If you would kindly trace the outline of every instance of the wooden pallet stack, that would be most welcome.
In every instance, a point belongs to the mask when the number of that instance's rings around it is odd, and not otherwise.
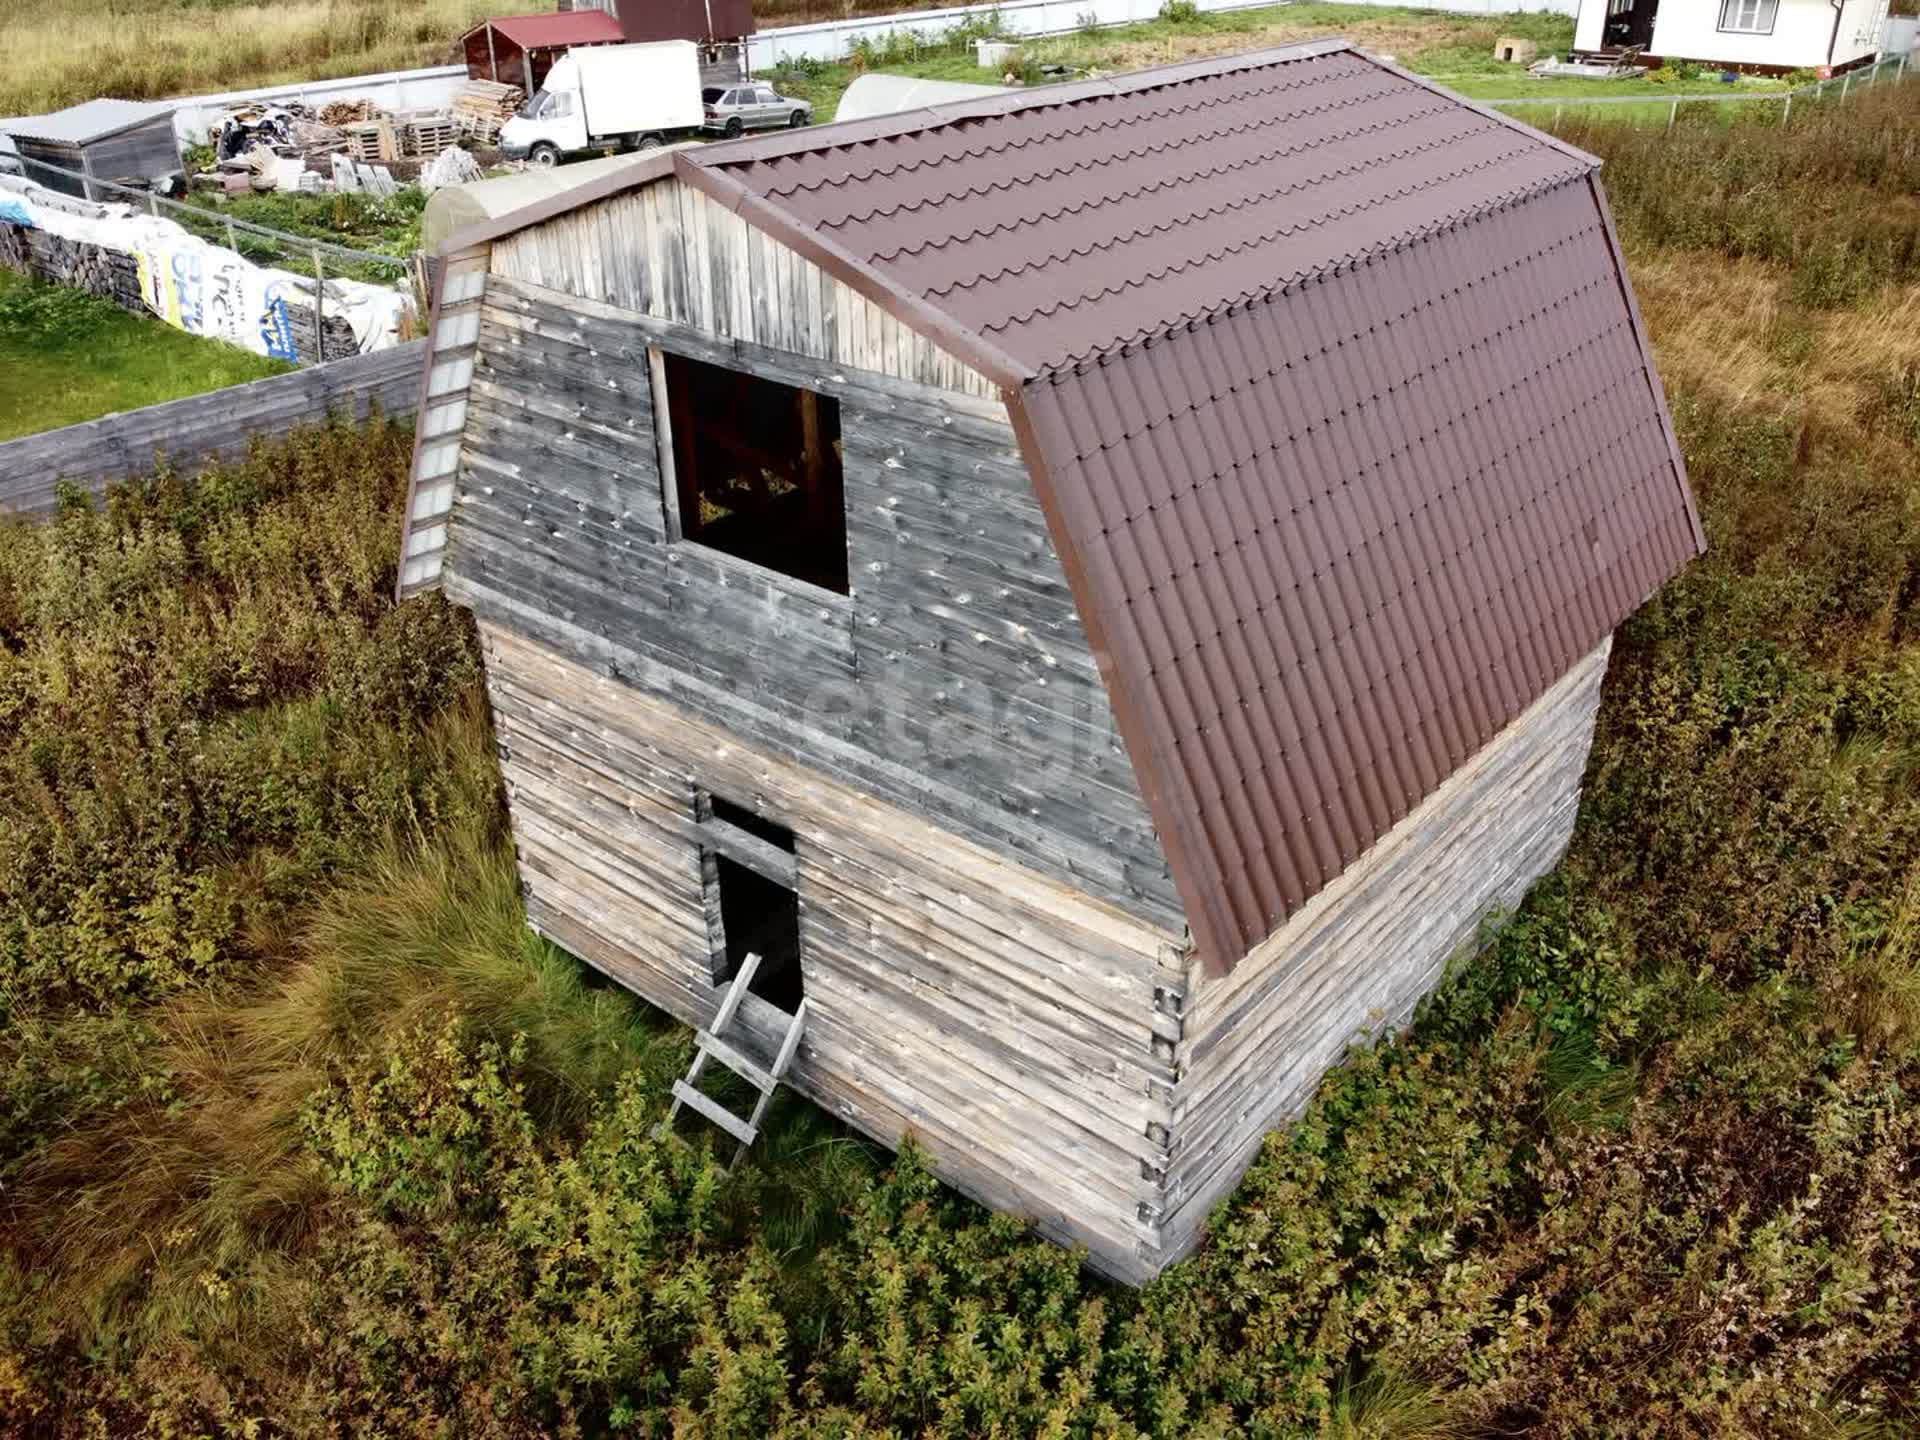
[[[392,120],[382,117],[348,124],[340,128],[346,139],[346,154],[356,162],[369,164],[389,162],[399,158],[399,149]]]
[[[405,157],[429,160],[456,143],[457,136],[452,116],[444,111],[419,113],[402,119],[400,129],[401,149]]]
[[[459,135],[473,142],[490,146],[496,144],[501,126],[515,114],[525,96],[519,87],[482,80],[471,80],[454,97],[451,108],[452,125]]]

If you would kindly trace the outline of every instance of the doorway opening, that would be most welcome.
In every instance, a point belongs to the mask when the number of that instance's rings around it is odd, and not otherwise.
[[[762,957],[748,991],[789,1013],[796,1011],[803,996],[795,846],[792,831],[741,805],[710,795],[701,827],[712,854],[722,944],[715,976],[717,985],[732,981],[750,952]]]

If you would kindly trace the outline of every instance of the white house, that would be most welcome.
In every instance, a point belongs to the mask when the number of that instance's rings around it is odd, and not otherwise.
[[[1888,0],[1580,0],[1574,44],[1575,56],[1595,56],[1639,46],[1643,63],[1692,61],[1758,72],[1783,72],[1804,68],[1837,73],[1877,58]]]

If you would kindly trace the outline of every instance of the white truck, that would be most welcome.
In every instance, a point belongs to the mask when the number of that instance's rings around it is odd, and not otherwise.
[[[573,48],[554,63],[543,85],[499,131],[500,150],[510,159],[524,158],[534,165],[550,167],[570,155],[593,149],[650,150],[703,125],[704,115],[698,47],[689,40]]]

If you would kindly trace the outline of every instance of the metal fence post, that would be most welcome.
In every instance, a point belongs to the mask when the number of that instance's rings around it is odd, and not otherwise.
[[[1669,132],[1674,128],[1677,121],[1677,116],[1679,101],[1675,99],[1670,106],[1670,110],[1668,126],[1666,127]]]
[[[231,217],[225,217],[225,229],[229,249],[238,255],[239,251],[237,236]]]
[[[320,250],[316,246],[312,251],[312,255],[316,284],[314,311],[314,317],[316,333],[315,342],[315,353],[317,361],[323,364],[325,360],[324,321],[324,274]]]
[[[1781,125],[1786,125],[1790,117],[1793,96],[1793,92],[1789,91],[1786,95],[1781,118]]]
[[[1842,101],[1849,99],[1852,75],[1850,71],[1843,79]]]

